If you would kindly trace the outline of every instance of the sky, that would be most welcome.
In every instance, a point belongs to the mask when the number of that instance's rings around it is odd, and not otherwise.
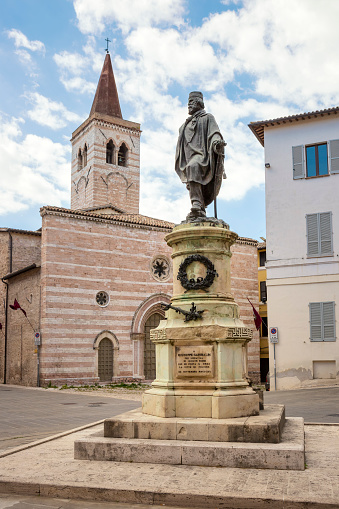
[[[249,122],[339,106],[338,28],[339,0],[128,0],[0,0],[0,226],[33,230],[41,227],[40,207],[46,205],[70,207],[71,165],[71,133],[88,117],[105,56],[106,38],[111,39],[109,46],[123,118],[141,123],[141,184],[140,213],[178,223],[185,218],[190,206],[187,192],[174,170],[174,156],[179,127],[187,117],[187,100],[190,90],[203,91],[206,110],[214,115],[227,144],[225,166],[227,175],[218,198],[218,216],[230,224],[230,228],[241,236],[257,239],[265,238],[265,183],[264,150],[248,127]],[[214,215],[210,207],[207,215]]]

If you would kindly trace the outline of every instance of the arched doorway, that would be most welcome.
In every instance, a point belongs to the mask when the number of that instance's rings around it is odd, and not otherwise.
[[[146,321],[144,330],[145,334],[144,353],[144,375],[146,380],[154,380],[156,377],[156,364],[155,349],[155,345],[150,339],[150,330],[156,328],[159,324],[160,320],[164,317],[158,313],[154,313]]]
[[[113,345],[110,339],[105,337],[99,342],[98,355],[98,374],[100,381],[104,382],[111,381],[113,376]]]

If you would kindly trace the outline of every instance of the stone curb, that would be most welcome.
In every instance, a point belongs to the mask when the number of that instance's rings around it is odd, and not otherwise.
[[[74,499],[95,502],[110,502],[132,504],[142,504],[186,507],[193,509],[261,509],[265,507],[272,509],[338,509],[338,503],[304,501],[285,498],[281,499],[253,497],[248,497],[232,495],[219,496],[190,493],[178,493],[134,490],[113,488],[112,489],[91,487],[78,485],[54,484],[43,483],[5,482],[0,482],[0,493],[23,495],[32,495],[51,498]]]
[[[32,442],[16,447],[10,449],[2,452],[0,452],[0,458],[8,456],[16,453],[42,444],[48,442],[52,441],[82,430],[93,427],[104,422],[105,419],[79,427],[54,435]]]

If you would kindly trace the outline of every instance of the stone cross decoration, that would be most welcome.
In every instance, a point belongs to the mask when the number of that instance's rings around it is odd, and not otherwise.
[[[191,210],[186,219],[187,223],[206,219],[206,207],[214,201],[215,205],[214,210],[217,219],[216,198],[220,190],[222,178],[226,178],[224,170],[224,149],[226,145],[213,115],[207,113],[204,109],[203,94],[197,91],[189,93],[188,108],[189,117],[180,128],[176,151],[175,164],[175,169],[182,182],[186,184],[191,199]]]

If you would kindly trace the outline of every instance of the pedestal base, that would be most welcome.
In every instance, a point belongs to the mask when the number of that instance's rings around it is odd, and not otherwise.
[[[229,392],[225,391],[214,391],[209,393],[197,391],[191,391],[188,393],[184,391],[167,391],[159,389],[152,389],[143,394],[142,405],[142,409],[143,413],[160,417],[206,418],[223,419],[259,415],[259,396],[252,389],[248,388],[241,391],[237,395],[236,391]]]
[[[76,441],[74,445],[74,458],[80,460],[90,460],[181,465],[186,465],[293,470],[304,470],[305,459],[303,418],[288,418],[282,431],[285,420],[283,406],[272,406],[264,410],[259,416],[234,419],[186,419],[172,418],[164,419],[143,414],[138,409],[105,421],[105,437],[95,434],[89,438]]]

